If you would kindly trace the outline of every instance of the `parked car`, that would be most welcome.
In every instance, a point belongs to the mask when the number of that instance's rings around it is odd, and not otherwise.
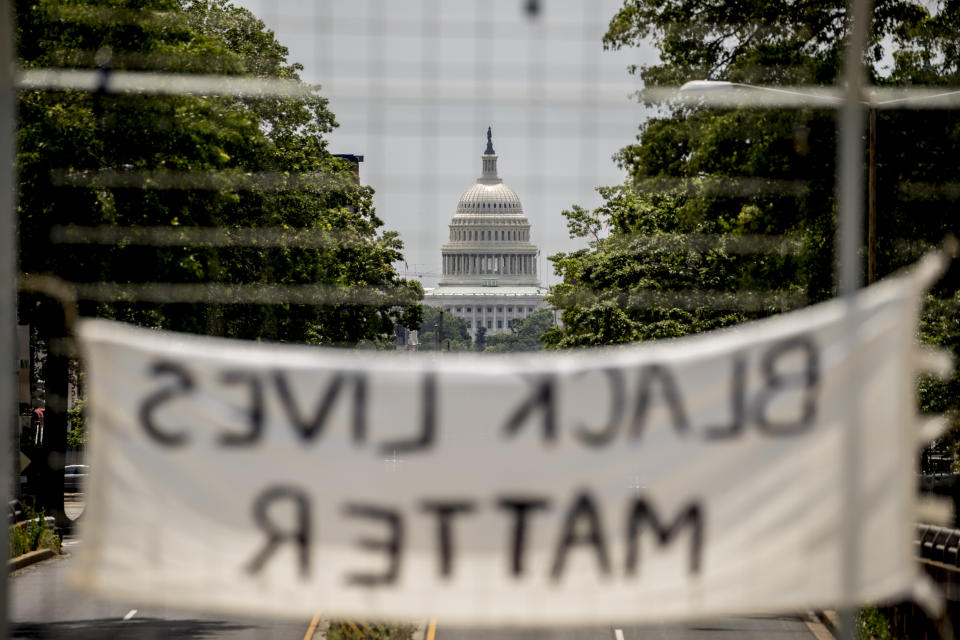
[[[64,492],[83,492],[84,486],[88,471],[88,465],[66,465],[64,468]]]

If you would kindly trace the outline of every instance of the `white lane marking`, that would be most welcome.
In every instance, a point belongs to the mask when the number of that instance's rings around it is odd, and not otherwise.
[[[614,628],[614,636],[615,640],[624,640],[624,635],[622,630],[618,628]]]
[[[124,621],[128,621],[134,617],[137,614],[138,610],[136,609],[131,609],[123,618]],[[622,640],[622,637],[621,639],[618,640]]]

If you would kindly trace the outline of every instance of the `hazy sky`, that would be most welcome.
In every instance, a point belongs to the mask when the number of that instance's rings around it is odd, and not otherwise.
[[[624,177],[609,158],[632,139],[646,112],[630,95],[640,83],[626,72],[627,65],[655,59],[651,50],[603,51],[601,39],[621,0],[539,0],[540,13],[533,19],[525,11],[528,0],[269,0],[234,0],[257,14],[290,50],[290,60],[304,64],[303,80],[321,84],[341,127],[331,137],[331,152],[364,155],[360,180],[376,188],[375,205],[387,228],[401,232],[411,275],[421,275],[425,285],[434,286],[440,270],[440,247],[447,239],[449,223],[461,194],[478,178],[487,125],[492,126],[502,179],[518,193],[532,226],[532,239],[544,256],[585,245],[568,237],[561,211],[573,204],[598,205],[595,185],[620,183]],[[541,258],[541,278],[548,284],[555,281],[547,262]]]

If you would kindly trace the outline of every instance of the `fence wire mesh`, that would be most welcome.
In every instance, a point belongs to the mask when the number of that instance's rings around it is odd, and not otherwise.
[[[80,316],[104,316],[153,327],[255,340],[388,349],[411,346],[406,330],[420,329],[422,349],[443,348],[433,308],[444,309],[455,349],[483,349],[478,334],[517,335],[540,306],[551,309],[545,341],[554,347],[588,346],[672,337],[726,326],[819,302],[904,267],[957,229],[956,153],[960,131],[956,35],[944,31],[957,12],[950,3],[899,2],[913,18],[892,18],[878,1],[875,16],[901,21],[899,32],[878,19],[862,66],[842,76],[849,13],[839,4],[817,19],[780,7],[793,23],[781,30],[761,9],[746,17],[703,9],[684,19],[655,13],[653,3],[610,0],[376,1],[151,0],[143,3],[43,0],[3,4],[16,22],[15,114],[0,111],[3,128],[16,126],[20,323],[29,333],[26,396],[20,384],[18,448],[39,462],[18,471],[11,493],[57,509],[57,524],[67,530],[77,496],[44,485],[67,464],[82,464],[82,364],[58,346],[71,332],[60,305],[75,304]],[[503,180],[517,192],[528,227],[537,304],[455,302],[434,296],[454,273],[443,257],[455,249],[452,220],[464,191],[478,178],[489,126]],[[923,338],[957,348],[959,295],[955,267],[929,297]],[[957,409],[959,386],[956,380],[920,382],[924,410]],[[834,240],[845,207],[869,213],[846,232],[854,254],[841,259]],[[63,587],[52,578],[38,586],[41,598],[69,601]],[[508,281],[509,259],[481,274],[486,285]],[[514,250],[498,241],[473,247],[485,256]],[[159,623],[137,631],[163,638],[178,632]],[[26,286],[37,275],[49,276],[54,286]],[[41,630],[54,635],[71,630],[65,621]],[[106,604],[87,605],[105,619],[114,615]],[[20,624],[24,610],[20,600],[7,618]],[[846,158],[837,144],[854,128]],[[837,178],[845,161],[853,168],[846,182]],[[916,37],[923,18],[937,25]],[[950,437],[940,442],[937,455],[955,445]],[[753,44],[766,36],[772,49]]]

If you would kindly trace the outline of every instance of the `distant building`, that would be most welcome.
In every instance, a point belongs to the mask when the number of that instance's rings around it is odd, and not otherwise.
[[[530,225],[517,194],[500,179],[497,168],[497,158],[492,143],[492,131],[488,128],[486,149],[482,156],[482,173],[478,181],[462,194],[450,226],[449,240],[442,248],[442,275],[437,288],[427,290],[423,303],[443,308],[447,313],[466,320],[472,337],[478,327],[485,327],[488,336],[509,331],[509,320],[525,317],[545,306],[543,297],[546,292],[540,285],[537,272],[538,248],[531,243]]]
[[[333,154],[333,156],[346,161],[353,165],[353,171],[356,177],[357,182],[359,185],[359,164],[364,161],[364,155],[348,154]]]

